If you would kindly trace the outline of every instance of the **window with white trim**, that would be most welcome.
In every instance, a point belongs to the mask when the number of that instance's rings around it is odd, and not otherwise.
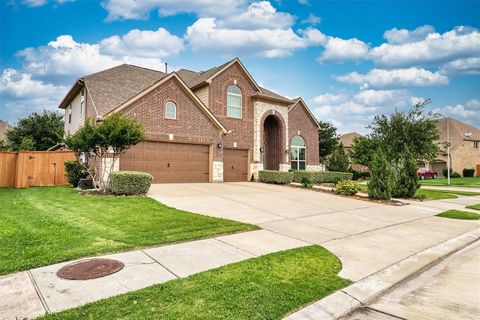
[[[242,95],[241,91],[239,87],[235,85],[232,85],[228,87],[227,92],[227,117],[241,119],[242,117]]]
[[[295,136],[292,138],[291,145],[291,169],[294,170],[305,170],[306,166],[306,144],[304,138],[300,136]]]
[[[176,105],[174,102],[170,101],[168,101],[165,106],[165,118],[168,119],[176,119]]]
[[[84,112],[85,100],[85,89],[82,89],[81,92],[81,100],[80,109],[80,113],[82,116]]]

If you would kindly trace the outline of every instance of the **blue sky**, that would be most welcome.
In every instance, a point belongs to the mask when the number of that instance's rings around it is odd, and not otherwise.
[[[342,132],[357,131],[363,134],[375,114],[392,112],[396,108],[404,110],[420,99],[429,98],[434,102],[428,108],[480,127],[480,2],[444,1],[367,1],[343,1],[285,0],[279,1],[217,0],[105,0],[101,1],[61,0],[0,0],[1,71],[0,86],[0,118],[14,123],[17,119],[44,108],[54,109],[76,78],[125,62],[163,70],[163,63],[168,62],[170,71],[180,68],[204,70],[238,56],[260,84],[289,97],[302,96],[319,119],[332,122]]]

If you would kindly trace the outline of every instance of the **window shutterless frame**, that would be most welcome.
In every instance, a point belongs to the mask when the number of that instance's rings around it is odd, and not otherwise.
[[[168,101],[165,105],[165,118],[168,119],[176,119],[176,105],[174,102],[170,101]]]
[[[291,145],[291,150],[290,154],[291,160],[291,169],[296,170],[305,170],[306,168],[306,144],[304,139],[300,136],[295,136],[292,138]]]
[[[241,91],[239,87],[235,85],[232,85],[228,87],[227,92],[227,117],[232,118],[241,119],[242,117],[242,95]]]

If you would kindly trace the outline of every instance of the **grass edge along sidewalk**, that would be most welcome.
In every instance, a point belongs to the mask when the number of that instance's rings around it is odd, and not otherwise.
[[[33,187],[26,189],[0,189],[0,275],[90,256],[187,241],[239,232],[260,229],[253,225],[188,212],[169,207],[149,197],[82,196],[76,189],[63,187]]]
[[[158,319],[280,319],[287,314],[318,300],[339,289],[349,285],[352,281],[337,276],[341,269],[341,264],[335,255],[321,247],[316,245],[278,252],[253,258],[211,270],[125,294],[95,302],[81,307],[46,316],[42,319]]]

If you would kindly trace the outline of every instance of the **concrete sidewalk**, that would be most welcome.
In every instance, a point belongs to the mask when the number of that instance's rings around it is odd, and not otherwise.
[[[423,189],[427,189],[446,190],[459,191],[476,192],[480,192],[480,186],[478,187],[472,187],[452,186],[434,186],[422,185],[421,188]]]
[[[63,280],[54,275],[66,262],[0,277],[0,319],[11,319],[36,316],[79,306],[90,302],[142,288],[261,255],[311,244],[319,244],[331,251],[340,258],[342,265],[341,276],[357,281],[439,243],[476,229],[480,226],[478,221],[455,220],[436,217],[434,215],[449,208],[480,202],[480,197],[466,197],[444,201],[421,202],[401,207],[395,207],[340,197],[314,191],[255,183],[203,184],[160,185],[152,186],[151,196],[168,205],[203,214],[258,224],[263,230],[249,232],[104,256],[122,261],[126,265],[123,270],[107,277],[83,281]]]

